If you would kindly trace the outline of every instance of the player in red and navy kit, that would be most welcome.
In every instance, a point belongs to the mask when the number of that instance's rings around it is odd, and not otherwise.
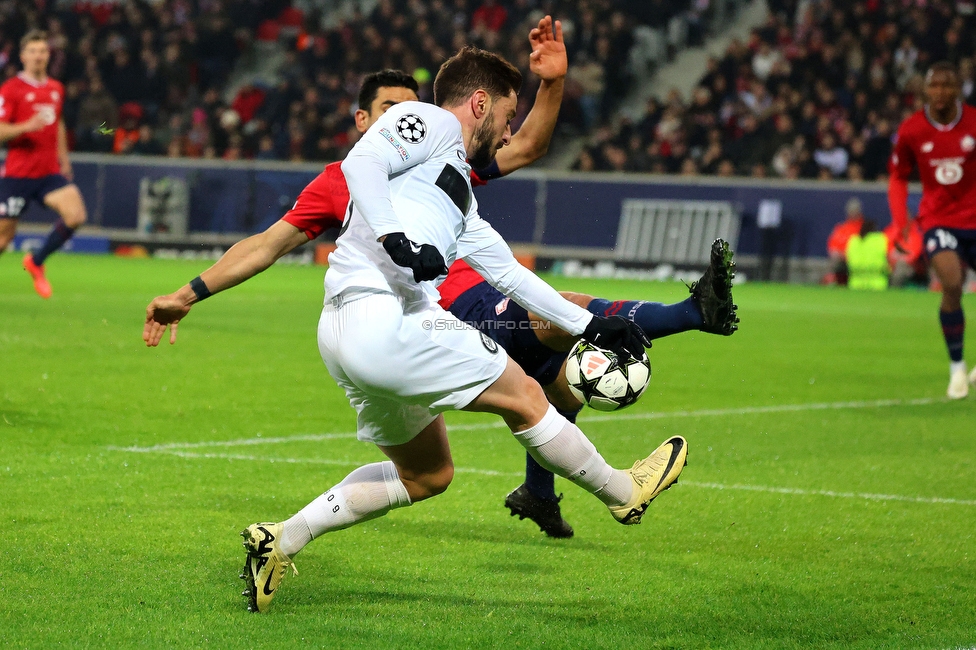
[[[918,169],[923,188],[917,219],[930,267],[943,287],[939,316],[950,358],[950,381],[947,393],[951,399],[967,397],[970,383],[976,383],[976,369],[968,376],[963,354],[964,316],[961,302],[966,266],[976,269],[976,109],[962,104],[960,79],[954,66],[948,63],[937,63],[927,72],[925,89],[927,103],[924,109],[915,113],[900,126],[890,162],[889,201],[894,229],[907,238],[909,231],[909,217],[907,209],[908,181],[914,167]]]
[[[62,113],[64,90],[59,82],[47,76],[47,66],[50,54],[46,33],[32,30],[22,39],[20,55],[24,70],[0,86],[0,142],[5,142],[9,153],[0,172],[0,253],[4,250],[14,237],[18,216],[30,201],[37,201],[58,213],[59,218],[41,248],[26,255],[23,261],[24,268],[32,276],[35,289],[42,298],[49,298],[52,292],[43,265],[47,257],[62,246],[86,220],[85,206],[78,188],[71,182],[72,174]]]
[[[493,288],[467,264],[460,260],[452,265],[445,281],[439,286],[442,306],[497,341],[522,368],[542,385],[553,404],[572,420],[581,407],[568,390],[561,370],[567,352],[577,339],[554,327],[533,327],[531,321],[537,319]],[[276,259],[330,229],[341,227],[349,206],[349,193],[339,163],[332,163],[301,192],[293,208],[268,230],[238,243],[198,278],[204,296],[232,287],[269,267]],[[544,54],[529,61],[543,80],[532,111],[510,144],[499,151],[493,164],[471,176],[474,186],[524,167],[543,155],[547,149],[562,98],[562,81],[566,68],[559,23],[546,17],[530,35],[534,50],[544,49]],[[652,339],[692,328],[731,334],[737,321],[729,290],[723,300],[716,300],[710,279],[697,283],[697,297],[676,305],[640,302],[607,301],[577,294],[562,294],[600,316],[618,314],[638,322]],[[554,488],[554,475],[527,456],[526,482],[506,497],[506,504],[514,514],[532,519],[551,537],[571,537],[573,530],[562,518]],[[356,118],[357,128],[364,133],[391,105],[416,99],[417,84],[410,76],[398,71],[385,71],[368,75],[361,90]],[[200,297],[189,284],[178,292],[155,299],[148,309],[144,338],[149,346],[158,344],[168,324],[173,324],[169,342],[175,342],[175,326]],[[721,259],[709,273],[723,289],[731,280],[731,260]],[[717,326],[710,329],[703,323],[701,301]]]

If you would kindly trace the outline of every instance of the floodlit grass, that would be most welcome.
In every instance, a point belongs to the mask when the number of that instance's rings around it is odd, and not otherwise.
[[[243,608],[239,530],[251,522],[286,518],[361,463],[382,459],[379,451],[352,438],[355,416],[319,359],[314,334],[322,297],[322,269],[281,267],[195,308],[181,326],[178,345],[146,350],[140,338],[144,307],[154,295],[174,290],[207,264],[57,255],[47,265],[56,295],[47,302],[35,297],[17,256],[3,255],[0,262],[0,515],[4,552],[0,566],[0,617],[6,646],[174,647],[555,648],[956,648],[976,646],[976,399],[946,402],[947,361],[936,318],[937,296],[919,292],[866,294],[812,287],[746,285],[736,289],[743,329],[730,339],[694,333],[658,340],[651,351],[654,379],[642,402],[614,418],[587,411],[580,423],[611,463],[625,467],[673,433],[689,439],[691,460],[678,486],[655,501],[640,527],[619,527],[596,500],[562,480],[564,514],[577,530],[572,540],[551,540],[501,508],[504,495],[520,483],[523,449],[488,416],[450,415],[458,475],[446,495],[316,541],[296,559],[301,576],[288,576],[269,616],[250,615]],[[688,294],[682,285],[553,279],[557,287],[616,297],[677,301]]]

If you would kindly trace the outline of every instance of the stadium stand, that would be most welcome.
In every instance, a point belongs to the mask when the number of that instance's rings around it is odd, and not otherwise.
[[[825,179],[874,180],[884,177],[893,134],[904,117],[921,107],[923,74],[928,65],[944,58],[960,66],[965,102],[976,103],[976,79],[973,56],[976,51],[976,7],[969,1],[835,3],[830,0],[815,1],[773,0],[766,24],[754,30],[748,42],[733,41],[722,58],[714,58],[688,101],[674,91],[663,101],[651,98],[641,120],[622,119],[612,127],[597,128],[573,167],[579,170],[614,170],[671,174]]]
[[[584,134],[611,121],[616,107],[630,89],[634,77],[665,60],[686,43],[694,45],[704,37],[708,0],[625,0],[387,0],[334,3],[342,12],[317,9],[322,4],[281,0],[195,0],[55,2],[11,0],[0,7],[0,65],[5,79],[18,72],[18,39],[31,26],[48,30],[52,47],[51,75],[66,84],[65,118],[73,150],[228,159],[334,160],[343,156],[357,136],[352,119],[360,75],[386,66],[411,70],[423,81],[422,96],[430,99],[430,82],[441,60],[468,42],[500,52],[527,71],[527,29],[546,12],[563,20],[571,63],[561,127],[568,134]],[[235,65],[276,47],[284,51],[272,84],[249,79],[234,84]],[[529,112],[537,81],[528,76],[518,119]]]

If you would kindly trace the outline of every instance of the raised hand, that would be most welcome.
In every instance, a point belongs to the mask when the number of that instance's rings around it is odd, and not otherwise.
[[[530,31],[529,40],[532,47],[529,65],[531,71],[545,81],[553,81],[567,75],[568,61],[564,42],[561,22],[552,20],[551,16],[547,15],[539,21],[539,25]]]

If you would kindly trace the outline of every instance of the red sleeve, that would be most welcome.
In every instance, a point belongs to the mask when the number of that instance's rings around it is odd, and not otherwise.
[[[888,200],[893,224],[901,231],[909,220],[907,205],[908,195],[908,180],[912,172],[915,162],[915,156],[909,145],[907,134],[907,121],[899,129],[889,164]]]
[[[331,228],[341,228],[349,200],[348,189],[338,163],[332,163],[307,186],[298,197],[294,206],[281,219],[303,231],[311,241]]]
[[[16,100],[11,85],[5,83],[0,88],[0,122],[9,123],[13,123],[14,108],[16,104]]]
[[[915,165],[915,156],[910,144],[911,139],[908,132],[908,120],[899,129],[895,139],[891,157],[889,161],[889,175],[892,177],[897,177],[904,181],[908,181]]]
[[[482,180],[476,171],[472,169],[471,172],[471,183],[472,187],[477,187],[487,185],[487,180]]]
[[[892,218],[892,222],[900,232],[909,221],[909,216],[907,206],[907,202],[909,194],[908,185],[907,181],[897,177],[892,174],[889,179],[888,194],[888,198],[889,206]]]

